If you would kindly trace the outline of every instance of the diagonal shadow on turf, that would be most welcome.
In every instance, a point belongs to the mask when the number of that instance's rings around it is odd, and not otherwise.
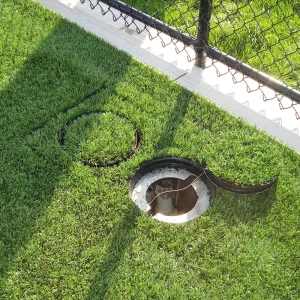
[[[44,213],[51,202],[53,194],[61,178],[63,171],[68,169],[70,162],[63,157],[59,151],[49,152],[42,156],[28,146],[27,140],[40,131],[49,123],[64,115],[84,101],[88,102],[95,94],[106,88],[113,90],[115,84],[126,74],[132,58],[99,41],[76,26],[64,20],[59,20],[51,31],[27,58],[16,74],[12,73],[9,83],[0,91],[0,123],[1,127],[0,146],[0,272],[0,296],[9,271],[20,251],[37,231],[35,227],[36,222]],[[12,65],[17,61],[21,54],[8,52],[3,54],[5,61]],[[58,132],[54,130],[52,136],[57,144]],[[120,57],[118,65],[115,65],[115,60]],[[41,145],[48,142],[44,140],[40,140]],[[26,32],[30,35],[36,33]],[[106,99],[101,100],[104,104]],[[10,43],[9,39],[5,42]]]
[[[182,88],[181,92],[177,95],[176,102],[169,114],[169,116],[167,120],[163,126],[163,129],[160,135],[160,137],[154,148],[155,151],[158,151],[164,148],[166,144],[172,145],[174,137],[176,133],[179,126],[180,126],[184,119],[190,102],[190,97],[191,97],[190,93],[185,90]]]
[[[115,272],[121,261],[125,253],[128,249],[133,244],[136,237],[136,227],[137,219],[141,212],[138,209],[135,204],[131,203],[129,205],[128,213],[122,216],[118,224],[113,230],[111,240],[105,254],[103,259],[97,269],[98,269],[97,273],[94,278],[91,284],[87,297],[87,299],[103,299],[105,296],[107,299],[111,299],[108,293],[109,287],[113,284],[114,276]]]

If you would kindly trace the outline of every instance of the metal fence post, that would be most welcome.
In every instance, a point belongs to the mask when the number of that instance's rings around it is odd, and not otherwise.
[[[205,66],[205,49],[208,45],[209,43],[208,38],[209,40],[210,23],[212,8],[212,0],[200,0],[199,15],[198,28],[197,37],[195,43],[196,61],[196,65],[202,68],[206,67]]]

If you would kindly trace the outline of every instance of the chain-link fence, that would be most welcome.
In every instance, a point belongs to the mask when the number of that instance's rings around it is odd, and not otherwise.
[[[281,109],[294,108],[297,118],[300,119],[296,107],[300,102],[300,0],[270,0],[266,1],[256,0],[160,0],[128,0],[124,2],[113,0],[89,0],[92,9],[99,6],[103,14],[112,13],[114,20],[124,19],[126,26],[135,25],[138,33],[147,30],[151,39],[161,38],[163,46],[167,45],[163,34],[169,35],[178,52],[186,51],[190,60],[196,59],[196,65],[203,67],[214,66],[219,77],[230,72],[235,83],[242,81],[247,82],[247,77],[256,80],[259,84],[254,88],[247,85],[248,92],[260,89],[262,91],[264,100],[278,99]],[[186,47],[193,47],[196,53],[196,57],[190,57]],[[216,62],[222,62],[228,67],[225,72],[220,70]],[[264,93],[264,85],[274,90],[272,95]],[[281,100],[285,97],[291,99],[290,105]],[[157,35],[150,34],[150,28],[157,29]],[[180,49],[176,46],[180,40],[185,46]],[[142,29],[137,25],[136,20],[144,24]],[[209,65],[205,60],[206,55],[211,58]],[[242,78],[235,76],[238,72],[242,74]]]

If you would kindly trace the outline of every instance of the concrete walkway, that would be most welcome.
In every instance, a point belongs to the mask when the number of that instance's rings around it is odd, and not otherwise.
[[[243,118],[256,127],[265,131],[270,135],[283,142],[300,153],[300,120],[297,120],[295,114],[297,108],[300,115],[300,105],[282,111],[277,100],[263,101],[263,93],[259,90],[249,93],[246,88],[247,84],[254,89],[258,87],[258,83],[248,78],[247,83],[243,82],[234,84],[230,73],[218,77],[214,65],[204,70],[194,66],[194,61],[188,62],[187,51],[192,58],[195,56],[193,49],[188,48],[177,55],[173,43],[163,48],[160,37],[150,40],[147,31],[137,34],[135,25],[126,27],[122,17],[115,23],[110,12],[103,16],[99,7],[92,10],[88,0],[83,5],[77,0],[37,0],[36,1],[60,14],[67,19],[108,42],[117,48],[127,52],[136,59],[152,67],[165,74],[186,88],[203,96],[234,115]],[[219,71],[226,73],[227,67],[218,62],[216,66]],[[282,99],[283,107],[289,107],[292,102],[288,99]],[[264,94],[273,96],[275,92],[270,89],[264,88]],[[241,78],[243,74],[235,73],[235,79]],[[139,28],[143,30],[143,24],[135,21]],[[156,36],[156,31],[152,28],[150,32],[152,36]],[[167,43],[170,38],[164,35],[163,40]],[[183,44],[177,43],[178,49],[183,49]],[[212,64],[208,58],[207,65]]]

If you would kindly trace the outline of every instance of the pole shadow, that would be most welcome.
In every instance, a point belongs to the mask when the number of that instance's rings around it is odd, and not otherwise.
[[[154,151],[156,152],[163,149],[168,145],[172,145],[174,137],[176,133],[178,128],[182,123],[185,117],[190,101],[191,96],[189,92],[183,88],[181,88],[181,92],[178,95],[174,106],[169,113],[169,116],[163,127],[160,137],[154,147]]]
[[[101,263],[91,285],[86,299],[103,299],[106,295],[109,299],[109,295],[107,295],[110,284],[113,282],[114,278],[115,271],[121,261],[123,256],[126,251],[134,242],[136,237],[136,233],[135,231],[138,217],[140,214],[140,212],[136,205],[131,201],[128,206],[128,214],[124,215],[123,216],[117,226],[113,230],[112,237],[108,248],[105,255],[104,259]]]
[[[92,283],[86,299],[102,299],[105,297],[109,297],[108,292],[110,283],[113,281],[115,272],[126,251],[135,241],[135,233],[137,217],[141,214],[135,203],[129,202],[130,212],[128,215],[124,215],[118,225],[113,231],[113,235],[104,259],[98,268],[99,270]],[[171,145],[178,128],[182,123],[187,112],[191,97],[190,92],[180,87],[180,91],[177,95],[173,108],[170,109],[167,119],[163,126],[159,139],[154,146],[154,156],[159,155],[160,151],[165,149],[166,145]]]

